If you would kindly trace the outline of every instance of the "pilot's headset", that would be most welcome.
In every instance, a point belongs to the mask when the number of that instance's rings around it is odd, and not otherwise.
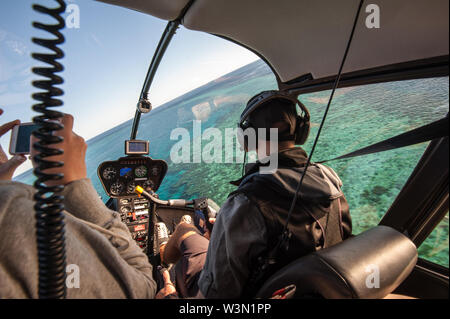
[[[243,134],[247,128],[252,127],[257,130],[248,119],[251,113],[252,113],[267,102],[274,99],[282,99],[287,100],[293,103],[296,112],[297,112],[295,125],[291,127],[289,135],[279,137],[279,141],[286,140],[293,140],[297,146],[305,143],[308,137],[310,130],[310,114],[305,105],[296,98],[284,91],[271,90],[269,91],[264,91],[256,95],[249,100],[246,107],[242,113],[237,127],[242,130],[238,130],[237,139],[242,149],[248,149],[248,136]],[[298,104],[301,110],[301,114],[298,114],[296,106]]]

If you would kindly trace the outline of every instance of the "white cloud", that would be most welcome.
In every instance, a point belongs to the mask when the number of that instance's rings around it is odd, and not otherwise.
[[[12,40],[8,40],[10,41],[6,41],[6,43],[10,48],[11,50],[21,56],[22,56],[26,53],[27,49],[26,45],[18,41]]]
[[[7,31],[3,29],[0,29],[0,42],[5,42],[5,47],[9,48],[11,51],[19,55],[20,56],[22,56],[29,52],[27,45],[25,43],[22,38],[11,32]]]

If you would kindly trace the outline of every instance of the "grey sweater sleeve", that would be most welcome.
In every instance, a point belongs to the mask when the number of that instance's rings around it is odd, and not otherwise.
[[[267,244],[267,233],[265,223],[261,214],[254,204],[243,194],[238,194],[228,199],[221,208],[214,226],[208,249],[207,258],[199,279],[199,287],[202,294],[207,298],[239,298],[242,294],[253,265],[257,257],[261,255]]]
[[[63,191],[65,210],[75,217],[93,224],[95,224],[109,231],[110,232],[104,234],[116,249],[129,267],[127,276],[125,276],[129,286],[132,287],[132,297],[138,297],[153,298],[156,292],[156,284],[152,276],[152,267],[149,262],[147,257],[131,238],[131,235],[126,225],[122,222],[119,214],[107,208],[98,195],[90,180],[91,179],[82,179],[68,184]]]
[[[67,298],[154,298],[156,291],[156,284],[152,277],[152,268],[146,256],[132,239],[127,227],[122,223],[118,214],[108,209],[99,198],[90,180],[86,179],[68,184],[63,192],[65,199],[65,238],[67,274]],[[38,298],[38,267],[33,195],[35,191],[33,187],[16,182],[0,181],[0,298]]]

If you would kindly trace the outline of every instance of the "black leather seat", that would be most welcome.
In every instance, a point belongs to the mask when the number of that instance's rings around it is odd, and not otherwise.
[[[296,288],[293,298],[306,298],[310,297],[329,298],[382,298],[395,290],[412,271],[417,261],[417,250],[413,242],[403,234],[387,226],[378,226],[332,247],[318,251],[298,259],[283,268],[269,278],[257,294],[256,298],[270,298],[275,291],[294,284]],[[379,276],[377,281],[377,271]]]

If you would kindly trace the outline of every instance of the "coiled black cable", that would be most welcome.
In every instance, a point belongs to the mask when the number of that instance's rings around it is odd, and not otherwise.
[[[64,37],[59,31],[65,27],[65,21],[60,15],[65,12],[66,6],[64,0],[57,0],[59,8],[47,8],[40,5],[33,4],[34,10],[52,17],[56,20],[58,24],[45,24],[38,22],[33,22],[33,27],[50,33],[56,37],[52,39],[45,39],[33,38],[32,42],[48,49],[54,53],[33,53],[31,57],[52,67],[36,67],[32,69],[33,73],[46,78],[32,82],[33,86],[44,91],[35,93],[31,96],[40,103],[33,105],[32,110],[42,114],[33,118],[33,122],[39,125],[39,129],[32,133],[39,141],[33,145],[39,154],[33,156],[36,166],[33,173],[38,177],[34,185],[37,191],[34,197],[35,201],[37,247],[39,266],[39,285],[38,290],[39,298],[65,298],[66,290],[65,284],[66,270],[65,233],[63,196],[57,194],[63,190],[64,186],[48,186],[43,183],[47,181],[57,180],[61,178],[61,174],[43,173],[46,169],[63,166],[63,162],[46,160],[46,157],[62,154],[62,150],[50,147],[54,144],[60,143],[62,138],[53,134],[56,131],[61,130],[64,126],[57,120],[63,117],[63,113],[48,108],[63,106],[63,102],[55,97],[63,95],[63,91],[55,86],[63,83],[63,79],[54,73],[63,71],[63,66],[56,61],[64,56],[63,51],[57,47],[65,41]]]

